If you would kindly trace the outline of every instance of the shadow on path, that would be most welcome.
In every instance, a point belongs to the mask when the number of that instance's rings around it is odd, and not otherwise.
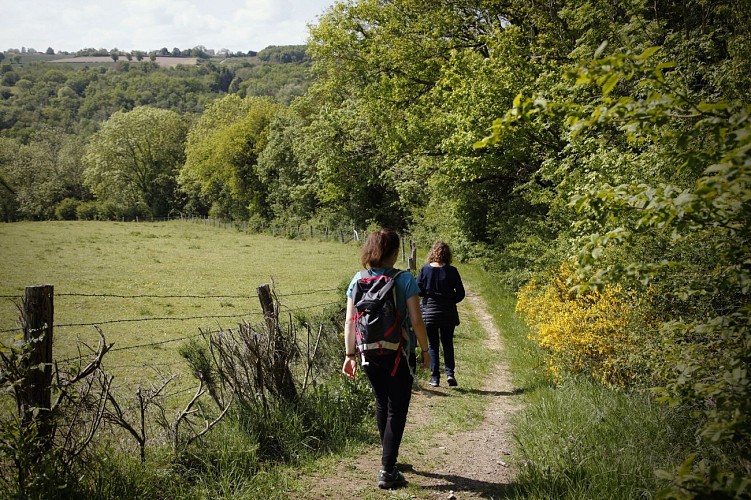
[[[488,482],[453,474],[443,474],[417,470],[410,464],[400,464],[399,468],[414,474],[428,478],[437,479],[445,483],[445,484],[423,487],[426,489],[430,489],[441,492],[447,492],[451,491],[458,493],[463,491],[478,494],[483,498],[496,499],[512,498],[513,494],[513,484]]]
[[[452,389],[457,392],[469,394],[483,395],[490,396],[514,396],[522,394],[526,392],[526,390],[522,388],[518,388],[511,391],[503,391],[489,390],[475,389],[457,388]]]

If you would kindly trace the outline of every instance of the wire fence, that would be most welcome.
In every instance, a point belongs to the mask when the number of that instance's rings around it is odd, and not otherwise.
[[[65,292],[61,293],[55,293],[55,297],[83,297],[116,298],[130,299],[141,298],[175,298],[198,299],[220,299],[225,298],[248,299],[255,299],[258,295],[250,294],[218,295],[196,294],[119,294],[97,293],[80,293]],[[321,289],[283,294],[274,294],[279,298],[308,295],[313,295],[326,292],[334,292],[338,288],[326,288]],[[15,295],[0,295],[0,299],[11,299],[20,300],[23,298],[20,293]]]
[[[342,243],[361,242],[365,240],[367,233],[367,229],[353,226],[334,226],[323,224],[297,223],[259,222],[254,223],[246,220],[234,220],[207,216],[183,214],[177,214],[167,217],[148,217],[122,218],[122,222],[142,223],[147,222],[157,223],[161,222],[180,221],[216,228],[236,231],[251,234],[267,234],[275,237],[280,236],[297,239],[317,239],[325,241],[338,241]],[[403,243],[407,240],[411,240],[411,234],[401,234]],[[403,258],[406,258],[406,253],[402,252]]]
[[[79,327],[98,327],[103,325],[130,323],[182,321],[214,319],[245,318],[263,316],[263,311],[245,311],[228,314],[210,314],[186,316],[159,316],[132,318],[104,319],[86,322],[74,322],[54,324],[55,329]],[[131,300],[148,298],[167,299],[256,299],[258,295],[240,294],[207,295],[203,294],[134,294],[130,295],[118,294],[96,293],[64,292],[55,294],[56,297],[110,298]],[[110,352],[124,351],[157,346],[187,340],[198,337],[207,333],[212,334],[221,331],[220,329],[196,334],[150,342],[112,348]],[[328,301],[296,307],[290,307],[280,304],[278,313],[293,314],[297,312],[336,305],[339,301]],[[337,291],[337,287],[293,292],[285,294],[274,294],[278,299],[288,297],[313,296]],[[20,325],[13,328],[0,329],[0,334],[5,334],[24,331]],[[14,300],[19,304],[23,296],[17,295],[0,295],[0,298]],[[59,360],[58,363],[67,363],[77,360],[80,356]]]
[[[355,227],[332,227],[327,225],[299,224],[284,223],[286,224],[260,222],[254,224],[247,221],[238,221],[199,216],[182,216],[173,218],[185,221],[216,227],[257,234],[269,234],[273,236],[284,236],[292,238],[316,238],[328,241],[339,241],[344,244],[353,241],[361,241],[366,230],[359,230]]]
[[[234,220],[207,216],[183,214],[177,214],[166,217],[146,217],[122,218],[122,222],[132,222],[136,223],[155,222],[184,221],[216,228],[226,229],[248,233],[259,234],[268,234],[274,236],[283,236],[291,238],[316,238],[328,241],[339,241],[344,244],[353,241],[361,241],[366,230],[350,226],[351,227],[294,223],[260,222],[253,223],[246,220]]]

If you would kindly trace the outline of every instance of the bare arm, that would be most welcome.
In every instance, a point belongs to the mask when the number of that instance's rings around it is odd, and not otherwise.
[[[352,298],[348,298],[347,301],[346,316],[344,328],[345,352],[345,360],[341,371],[350,378],[354,378],[357,370],[357,360],[355,342],[355,334],[353,320],[355,313],[355,308]]]

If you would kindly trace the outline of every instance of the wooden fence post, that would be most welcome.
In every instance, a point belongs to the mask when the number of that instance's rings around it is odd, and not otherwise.
[[[414,242],[410,241],[410,249],[411,247],[409,262],[409,270],[412,271],[416,271],[417,263],[416,250],[416,246]]]
[[[31,346],[31,350],[25,364],[27,375],[24,380],[20,394],[20,402],[19,407],[22,426],[26,429],[35,419],[33,410],[38,409],[36,419],[40,424],[36,430],[41,451],[47,451],[51,444],[50,438],[49,411],[51,404],[52,362],[53,318],[53,297],[54,287],[50,285],[26,286],[23,304],[23,325],[25,342]]]
[[[292,374],[287,361],[291,359],[293,354],[291,347],[286,342],[278,321],[278,313],[274,307],[274,301],[271,293],[269,284],[265,284],[257,287],[257,291],[263,314],[268,330],[269,335],[272,340],[273,356],[273,376],[277,390],[281,397],[288,401],[294,401],[297,397],[297,392]]]
[[[257,287],[257,292],[265,321],[270,334],[277,329],[277,319],[269,284],[265,284]]]

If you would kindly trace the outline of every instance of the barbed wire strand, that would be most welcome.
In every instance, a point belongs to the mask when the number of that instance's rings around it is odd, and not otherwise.
[[[164,363],[149,363],[133,364],[115,365],[109,366],[111,365],[103,365],[103,368],[107,370],[111,370],[129,368],[145,368],[167,366],[173,366],[175,362],[166,362]]]
[[[248,312],[223,315],[211,315],[184,317],[163,317],[141,318],[131,318],[111,320],[103,320],[95,322],[85,323],[76,323],[58,324],[52,325],[56,328],[85,327],[90,326],[98,326],[104,324],[131,323],[136,322],[161,321],[187,321],[201,319],[207,319],[238,318],[251,315],[260,315],[264,313],[258,311]],[[18,331],[23,331],[22,326],[10,329],[0,330],[0,334]]]
[[[286,312],[294,312],[299,310],[303,310],[332,305],[339,304],[338,300],[337,301],[329,302],[307,306],[300,307],[296,308],[290,308],[286,306],[282,305],[281,308],[282,309]]]
[[[204,333],[208,333],[212,335],[219,332],[218,331],[204,332],[192,335],[153,342],[135,345],[111,348],[108,352],[112,352],[123,351],[165,344],[195,338],[204,335]],[[64,364],[83,359],[85,356],[78,356],[56,361],[60,364]],[[146,367],[154,365],[152,363],[146,363],[140,366]]]
[[[92,293],[63,292],[54,294],[57,297],[86,297],[131,299],[138,298],[178,298],[201,299],[221,299],[226,298],[249,299],[257,298],[257,295],[250,295],[246,294],[240,295],[228,295],[172,294],[130,294],[132,295],[120,294]],[[330,288],[298,292],[293,292],[285,294],[277,294],[277,297],[286,297],[318,294],[337,291],[337,288]],[[21,295],[0,295],[0,299],[22,299]]]
[[[96,326],[104,324],[111,324],[154,321],[187,321],[201,319],[213,319],[236,318],[253,315],[262,315],[264,312],[256,311],[249,312],[223,315],[210,315],[183,317],[163,317],[141,318],[131,318],[111,320],[104,320],[95,322],[83,323],[66,323],[53,325],[56,328],[62,328]],[[280,306],[286,312],[294,312],[300,310],[304,310],[331,305],[338,304],[338,301],[329,302],[294,308],[290,308],[286,306]],[[20,327],[10,329],[0,330],[0,334],[24,330]]]
[[[129,346],[118,347],[110,349],[109,352],[113,352],[122,351],[155,346],[184,340],[188,340],[206,335],[214,335],[225,330],[221,328],[218,330],[203,331],[197,334],[160,341]],[[330,305],[339,304],[337,302],[324,303],[292,309],[282,306],[286,313],[291,313],[300,310],[308,309]],[[81,359],[81,356],[56,361],[59,363],[69,363]],[[57,325],[60,326],[97,326],[106,322],[101,322],[97,323],[68,325]],[[212,316],[204,316],[197,319],[206,319],[213,318]],[[224,317],[242,317],[242,315],[221,316]],[[258,312],[250,314],[263,314]],[[139,321],[135,319],[129,321]],[[118,322],[123,320],[114,320]],[[143,366],[149,366],[148,364]]]

